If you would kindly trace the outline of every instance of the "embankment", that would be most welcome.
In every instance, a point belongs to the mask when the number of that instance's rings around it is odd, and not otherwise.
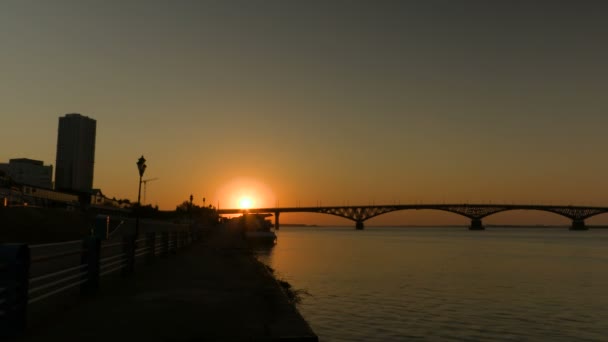
[[[135,340],[158,341],[318,341],[317,337],[287,297],[276,280],[263,264],[258,261],[237,232],[217,227],[206,238],[174,256],[156,260],[136,270],[134,276],[116,281],[113,286],[102,287],[100,293],[94,297],[80,301],[77,305],[46,322],[33,323],[24,341],[82,341]]]

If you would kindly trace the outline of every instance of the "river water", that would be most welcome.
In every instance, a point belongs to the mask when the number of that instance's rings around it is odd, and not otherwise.
[[[565,228],[493,228],[482,231],[470,231],[465,228],[392,228],[368,227],[360,232],[348,227],[284,227],[278,233],[278,244],[269,252],[260,252],[259,259],[274,268],[278,276],[290,282],[294,288],[306,291],[298,308],[322,341],[372,341],[443,340],[472,341],[486,340],[513,341],[574,341],[608,341],[608,230],[570,231]]]

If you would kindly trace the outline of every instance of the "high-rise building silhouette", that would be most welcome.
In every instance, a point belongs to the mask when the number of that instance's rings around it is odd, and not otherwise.
[[[66,191],[90,194],[93,184],[94,158],[95,152],[96,122],[95,120],[77,113],[72,113],[59,118],[56,160],[55,189],[62,191]]]

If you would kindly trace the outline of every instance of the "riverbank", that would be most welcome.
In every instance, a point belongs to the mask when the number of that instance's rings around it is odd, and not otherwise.
[[[102,286],[100,293],[94,297],[83,300],[73,307],[43,322],[31,322],[29,331],[22,341],[45,341],[49,340],[72,341],[142,340],[153,341],[318,341],[317,337],[287,297],[276,280],[262,263],[258,262],[237,232],[219,228],[209,232],[209,236],[203,241],[193,245],[177,255],[148,264],[136,270],[136,274],[128,279],[117,279],[109,286]]]

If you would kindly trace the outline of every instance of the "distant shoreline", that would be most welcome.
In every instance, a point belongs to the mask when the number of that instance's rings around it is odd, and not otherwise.
[[[290,224],[284,223],[280,223],[279,226],[282,227],[318,227],[318,225],[312,224],[293,223]]]

